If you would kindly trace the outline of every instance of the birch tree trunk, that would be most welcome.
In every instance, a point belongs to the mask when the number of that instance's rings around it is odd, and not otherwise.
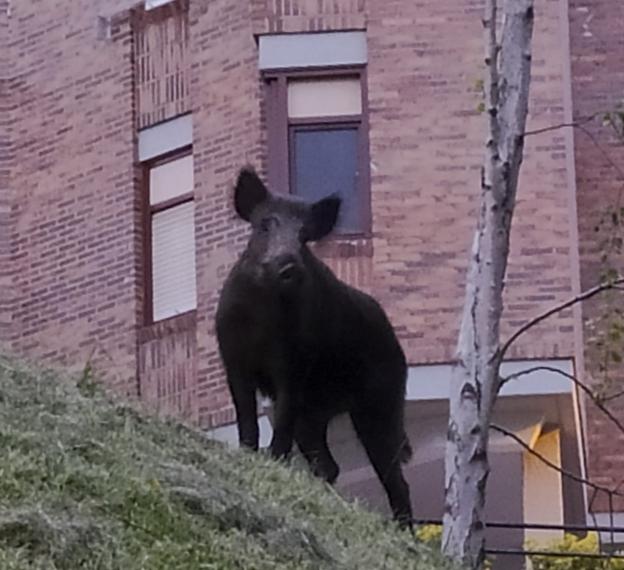
[[[500,344],[499,326],[502,310],[502,296],[509,249],[510,230],[523,151],[523,143],[528,105],[533,17],[533,0],[504,0],[501,45],[497,43],[497,0],[486,0],[484,23],[486,52],[485,106],[488,124],[484,166],[482,172],[479,219],[473,243],[467,279],[466,295],[458,342],[456,360],[451,379],[450,412],[445,467],[445,502],[443,550],[447,555],[473,569],[481,568],[484,560],[484,527],[483,514],[488,473],[488,434],[492,410],[499,388]]]

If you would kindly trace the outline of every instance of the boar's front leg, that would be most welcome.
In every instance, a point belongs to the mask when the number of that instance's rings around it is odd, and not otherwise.
[[[286,389],[278,390],[275,402],[274,410],[274,417],[273,436],[270,446],[271,454],[274,458],[279,459],[287,457],[291,453],[294,436],[294,430],[297,413],[296,403],[290,391]]]
[[[258,451],[259,439],[259,432],[257,414],[257,404],[255,388],[253,384],[247,380],[243,375],[236,373],[228,373],[228,380],[236,411],[240,446],[250,448],[255,451]]]

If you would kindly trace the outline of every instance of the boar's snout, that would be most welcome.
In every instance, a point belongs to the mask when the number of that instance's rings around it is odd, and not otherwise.
[[[280,286],[290,287],[299,283],[303,276],[303,272],[300,261],[295,256],[288,254],[284,254],[272,260],[267,268],[274,276]]]

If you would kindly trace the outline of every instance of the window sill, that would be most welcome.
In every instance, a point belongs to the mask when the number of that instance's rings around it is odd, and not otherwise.
[[[173,334],[193,330],[196,328],[197,310],[192,310],[151,324],[145,325],[139,330],[138,338],[140,343],[143,343],[164,338]]]
[[[357,236],[334,236],[326,240],[312,245],[313,252],[321,257],[338,258],[373,257],[373,245],[371,237]]]

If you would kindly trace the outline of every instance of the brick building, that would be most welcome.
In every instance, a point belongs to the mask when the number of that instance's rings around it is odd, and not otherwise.
[[[448,379],[464,292],[465,272],[474,225],[484,126],[479,110],[482,48],[481,2],[441,0],[416,4],[407,0],[209,0],[43,0],[28,2],[0,1],[0,344],[4,350],[77,369],[89,360],[112,387],[229,439],[234,415],[216,349],[213,320],[220,284],[246,239],[246,226],[235,218],[230,203],[232,182],[238,168],[249,161],[261,170],[274,190],[310,196],[337,187],[347,203],[340,232],[316,249],[340,277],[376,296],[390,314],[410,363],[407,418],[417,454],[408,470],[418,517],[440,517]],[[503,334],[596,282],[600,255],[594,225],[623,182],[595,143],[597,139],[616,162],[624,156],[612,135],[595,122],[586,124],[593,139],[570,129],[555,129],[527,138],[508,273]],[[612,107],[624,88],[622,6],[620,0],[537,0],[529,127],[530,131],[571,121]],[[561,466],[613,487],[624,470],[623,440],[561,375],[541,371],[509,384],[498,406],[498,419]],[[581,488],[536,464],[510,441],[494,438],[490,514],[499,520],[560,523],[583,521],[588,505]],[[584,339],[595,304],[564,311],[521,338],[511,351],[508,371],[544,364],[591,381],[598,367]],[[342,488],[382,506],[377,482],[341,422],[331,429],[343,471]],[[604,496],[591,503],[600,516],[608,510]],[[501,541],[522,542],[523,533],[508,533]],[[509,480],[523,490],[510,498]],[[623,403],[613,402],[614,412],[624,415]]]

